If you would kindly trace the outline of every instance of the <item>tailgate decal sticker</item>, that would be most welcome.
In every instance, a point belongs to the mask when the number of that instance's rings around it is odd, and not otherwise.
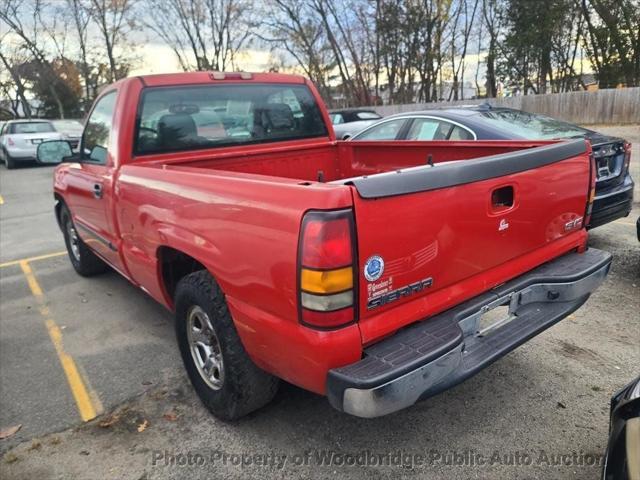
[[[379,293],[374,296],[369,298],[367,302],[367,309],[371,310],[395,301],[422,291],[433,286],[433,280],[431,276],[429,278],[413,283],[399,289],[385,292],[383,288],[383,293]],[[371,295],[373,289],[369,289],[369,294]]]

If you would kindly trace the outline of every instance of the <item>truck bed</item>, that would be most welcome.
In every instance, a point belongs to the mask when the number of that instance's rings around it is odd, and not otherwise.
[[[363,342],[368,344],[399,328],[455,305],[560,255],[584,245],[586,236],[581,224],[585,211],[590,172],[589,149],[584,139],[566,142],[478,142],[353,142],[321,143],[303,148],[258,149],[243,155],[217,152],[215,160],[201,153],[164,161],[161,169],[171,171],[170,182],[194,189],[204,193],[189,193],[190,197],[233,206],[234,210],[267,225],[285,208],[295,213],[295,224],[289,227],[294,234],[304,211],[311,209],[343,208],[349,198],[354,210],[360,278],[358,306],[359,327]],[[368,259],[374,256],[382,257],[386,265],[384,274],[378,281],[366,282],[362,276]],[[402,289],[429,280],[428,288],[405,295]],[[492,197],[503,190],[509,192],[506,199]],[[156,178],[166,178],[159,171]]]
[[[292,145],[277,148],[263,145],[239,154],[233,149],[227,149],[216,152],[215,156],[205,153],[181,154],[167,157],[162,163],[167,165],[252,174],[314,182],[320,179],[325,182],[338,181],[354,177],[389,172],[404,168],[426,165],[429,160],[435,163],[457,160],[464,160],[506,153],[548,145],[555,143],[548,141],[485,141],[451,142],[447,141],[425,142],[342,142],[330,143],[323,141],[316,144]]]

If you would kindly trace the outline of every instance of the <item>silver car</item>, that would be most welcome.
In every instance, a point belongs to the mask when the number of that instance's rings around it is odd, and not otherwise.
[[[376,122],[382,118],[378,113],[371,109],[367,108],[345,108],[347,109],[331,110],[329,113],[335,134],[336,138],[340,140],[345,140],[359,132],[370,125]]]
[[[68,119],[62,119],[58,120],[52,120],[52,123],[56,131],[60,132],[63,136],[63,138],[69,142],[74,152],[78,148],[82,135],[84,127],[80,121]]]
[[[9,120],[2,128],[0,132],[0,158],[5,164],[8,169],[12,169],[20,162],[30,162],[35,160],[38,145],[44,141],[49,140],[58,140],[63,139],[63,135],[56,131],[52,123],[47,120]]]

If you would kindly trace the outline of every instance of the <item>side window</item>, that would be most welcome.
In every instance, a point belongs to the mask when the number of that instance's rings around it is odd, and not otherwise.
[[[107,94],[100,99],[96,105],[87,121],[83,137],[83,154],[82,156],[83,160],[106,165],[109,137],[112,127],[113,116],[116,99],[116,91]]]
[[[448,122],[430,118],[415,118],[407,136],[407,140],[434,141],[441,141],[450,139],[449,136],[454,126]]]
[[[342,115],[340,114],[335,114],[333,115],[332,116],[332,122],[335,126],[336,125],[344,123],[344,120]]]
[[[468,140],[474,140],[474,138],[472,134],[468,131],[462,128],[455,126],[452,131],[449,137],[449,140],[459,140],[463,141]]]
[[[402,128],[406,121],[405,119],[399,119],[395,120],[387,121],[373,127],[359,135],[357,135],[355,139],[360,140],[395,140],[399,132]]]
[[[418,118],[414,119],[407,135],[407,140],[411,140],[426,141],[446,139],[446,133],[448,133],[448,127],[443,137],[442,129],[442,124],[439,120],[428,118]]]

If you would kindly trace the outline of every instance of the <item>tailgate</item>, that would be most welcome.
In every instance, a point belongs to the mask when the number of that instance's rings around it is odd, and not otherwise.
[[[353,189],[359,264],[359,313],[361,324],[372,318],[382,321],[385,312],[410,302],[417,304],[412,314],[399,320],[408,310],[392,311],[394,328],[436,313],[430,297],[437,294],[441,306],[443,299],[461,299],[475,295],[460,283],[472,278],[497,278],[479,275],[556,242],[565,242],[574,233],[577,245],[586,205],[590,179],[590,150],[583,139],[493,156],[404,169],[399,171],[349,179]],[[513,267],[507,279],[503,273],[498,282],[487,279],[483,288],[487,290],[522,273]],[[381,335],[388,333],[383,325],[364,330]],[[373,339],[363,334],[365,342]]]

